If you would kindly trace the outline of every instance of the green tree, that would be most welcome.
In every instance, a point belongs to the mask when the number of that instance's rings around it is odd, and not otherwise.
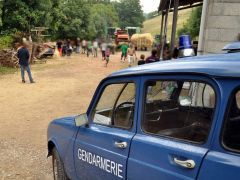
[[[3,31],[7,31],[12,32],[17,31],[30,32],[31,28],[37,26],[44,26],[48,24],[49,22],[50,13],[49,13],[52,6],[52,4],[51,0],[3,0],[1,6],[2,4],[2,25],[1,30]]]
[[[120,0],[120,2],[113,2],[109,0],[2,0],[0,3],[0,12],[1,16],[0,27],[1,33],[5,32],[9,34],[17,32],[26,35],[30,33],[32,28],[37,27],[48,27],[51,37],[56,39],[59,38],[74,38],[78,37],[83,38],[105,37],[107,31],[107,27],[112,26],[119,26],[119,21],[122,27],[129,26],[142,26],[143,20],[144,19],[139,0],[131,0],[131,3],[127,0]]]
[[[143,27],[144,16],[142,8],[140,4],[140,0],[130,0],[132,1],[126,0],[120,0],[119,2],[115,2],[114,4],[119,16],[119,19],[120,27],[123,28],[130,26],[139,27]]]
[[[188,19],[186,24],[184,24],[183,28],[179,29],[178,32],[178,36],[180,36],[182,34],[189,34],[193,40],[194,39],[197,38],[199,35],[201,19],[202,9],[202,7],[198,7],[193,9],[189,18],[190,19]]]
[[[87,29],[89,22],[89,20],[90,4],[85,1],[81,0],[69,0],[67,1],[63,1],[60,5],[61,12],[62,14],[59,20],[59,26],[55,36],[58,38],[73,38],[78,37],[82,38],[88,36]]]
[[[120,25],[117,23],[119,22],[118,15],[116,12],[115,8],[110,4],[96,4],[91,7],[89,20],[88,33],[89,38],[91,38],[102,37],[102,38],[106,37],[107,33],[107,28],[109,27],[116,26]]]

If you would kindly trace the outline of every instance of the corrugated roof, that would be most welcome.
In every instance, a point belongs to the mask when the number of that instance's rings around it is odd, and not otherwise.
[[[193,5],[197,3],[201,3],[204,1],[202,0],[179,0],[179,7],[182,6],[189,6]],[[170,0],[161,0],[160,3],[159,7],[159,11],[162,11],[168,9],[169,7]],[[173,8],[174,4],[174,0],[172,0],[171,4],[171,8]]]

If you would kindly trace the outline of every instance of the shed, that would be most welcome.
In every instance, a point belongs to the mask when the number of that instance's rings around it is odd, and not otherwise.
[[[162,43],[163,45],[166,41],[167,28],[168,16],[169,12],[173,12],[172,28],[171,41],[170,47],[171,53],[171,54],[173,53],[175,41],[177,24],[178,12],[180,10],[191,8],[204,5],[203,4],[203,0],[161,0],[160,3],[158,10],[162,15],[161,27],[160,36],[162,39]],[[161,52],[161,58],[162,56],[162,50]]]

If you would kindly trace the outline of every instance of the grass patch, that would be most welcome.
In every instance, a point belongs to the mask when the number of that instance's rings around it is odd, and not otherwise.
[[[4,67],[0,66],[0,75],[9,74],[10,74],[14,73],[18,70],[14,68]]]
[[[142,33],[151,33],[154,37],[156,34],[160,34],[160,28],[161,20],[161,16],[158,16],[154,18],[146,21],[144,22],[144,26],[142,30]],[[183,27],[184,23],[186,23],[188,19],[191,14],[192,9],[185,9],[187,10],[183,10],[179,11],[178,18],[177,26],[177,30]],[[172,25],[173,13],[170,13],[168,19],[168,24],[167,29],[168,27],[167,39],[170,40],[172,28]]]

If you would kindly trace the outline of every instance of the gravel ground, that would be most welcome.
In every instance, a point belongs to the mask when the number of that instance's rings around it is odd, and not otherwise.
[[[22,84],[19,72],[8,75],[0,76],[0,125],[0,179],[25,179],[44,180],[52,179],[52,175],[51,158],[46,159],[47,151],[47,142],[46,137],[47,127],[50,121],[55,118],[75,114],[79,114],[86,111],[93,94],[100,80],[112,72],[127,66],[119,61],[120,54],[119,53],[111,57],[109,66],[105,68],[101,58],[88,58],[84,55],[74,55],[70,58],[56,58],[47,62],[47,64],[41,64],[32,66],[32,70],[36,83],[34,84]]]

